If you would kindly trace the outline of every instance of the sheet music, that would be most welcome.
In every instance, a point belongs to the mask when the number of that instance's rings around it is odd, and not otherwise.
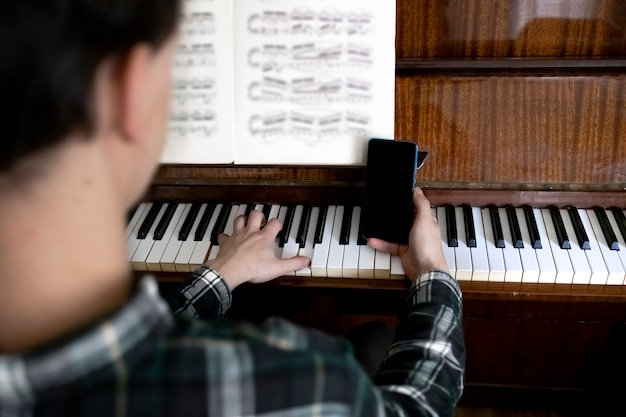
[[[186,0],[188,8],[184,17],[181,46],[176,61],[172,111],[165,161],[202,163],[231,162],[247,164],[365,164],[367,140],[372,137],[392,138],[394,118],[395,32],[395,5],[375,0]],[[220,22],[229,27],[220,33]],[[219,64],[230,58],[231,66]]]
[[[232,2],[228,0],[185,0],[180,26],[180,42],[174,58],[173,77],[169,126],[162,162],[169,163],[231,163],[233,159],[233,73],[232,69],[233,61]]]

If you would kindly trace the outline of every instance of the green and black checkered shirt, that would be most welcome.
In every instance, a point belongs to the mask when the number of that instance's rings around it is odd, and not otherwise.
[[[460,290],[455,280],[443,272],[426,273],[410,288],[406,311],[399,324],[395,341],[373,383],[353,357],[350,345],[344,340],[301,328],[280,319],[271,319],[260,327],[218,319],[230,306],[231,292],[219,275],[210,269],[200,267],[179,292],[165,302],[159,295],[155,281],[149,277],[142,280],[135,296],[119,311],[82,333],[35,352],[15,356],[0,355],[0,416],[91,416],[265,416],[269,417],[346,416],[452,416],[462,390],[465,355],[461,322],[462,304]],[[215,316],[214,320],[197,320],[192,316]]]

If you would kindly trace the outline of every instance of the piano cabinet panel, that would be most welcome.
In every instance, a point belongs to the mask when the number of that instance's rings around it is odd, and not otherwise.
[[[591,384],[602,384],[597,378],[604,370],[598,369],[605,351],[609,349],[608,341],[612,330],[619,328],[620,324],[586,321],[582,320],[576,321],[544,320],[466,318],[464,322],[467,356],[466,379],[468,386],[493,386],[530,389],[586,391],[596,388]],[[614,361],[621,361],[621,357],[613,357]]]
[[[397,0],[397,56],[401,58],[445,59],[484,58],[537,58],[576,57],[597,58],[626,55],[626,6],[622,0],[590,0],[575,2],[569,0],[553,1],[529,0],[463,0],[453,1],[431,0]]]
[[[396,76],[396,110],[395,139],[416,141],[421,149],[429,152],[428,159],[417,176],[421,182],[460,182],[478,184],[519,184],[520,188],[543,186],[547,189],[591,185],[606,189],[622,190],[626,185],[626,75],[582,76],[562,76],[558,77],[525,75],[475,76],[447,76],[406,74]]]

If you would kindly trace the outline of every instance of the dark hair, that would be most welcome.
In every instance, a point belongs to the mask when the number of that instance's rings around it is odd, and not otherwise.
[[[158,49],[176,30],[180,12],[180,0],[0,0],[0,172],[8,170],[21,158],[57,144],[65,137],[76,130],[88,132],[93,128],[91,106],[93,78],[100,63],[106,58],[114,56],[123,57],[136,43],[146,42]]]

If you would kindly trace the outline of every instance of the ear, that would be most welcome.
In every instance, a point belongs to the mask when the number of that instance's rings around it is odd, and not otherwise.
[[[118,117],[118,127],[123,138],[127,140],[135,142],[143,140],[146,136],[145,131],[147,120],[146,116],[147,110],[146,101],[150,96],[149,92],[150,78],[150,65],[152,54],[152,50],[147,44],[137,44],[128,53],[126,57],[121,63],[118,72],[119,99],[118,103],[120,106],[117,111]]]

